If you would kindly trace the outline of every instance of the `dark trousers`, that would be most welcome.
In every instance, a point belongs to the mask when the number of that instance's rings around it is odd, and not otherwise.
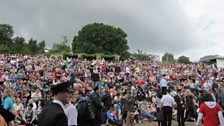
[[[163,112],[164,116],[164,121],[162,122],[162,126],[171,126],[172,118],[172,107],[166,106],[164,106],[163,108],[164,114]]]
[[[177,116],[178,126],[185,126],[184,121],[185,123],[184,114],[184,109],[178,109],[177,112]]]
[[[95,120],[94,118],[94,121],[93,126],[101,126],[101,119],[96,118]]]
[[[122,125],[123,125],[123,121],[125,121],[126,124],[126,120],[125,120],[127,116],[127,111],[122,111],[121,120]]]
[[[122,126],[121,122],[117,121],[113,121],[109,120],[108,123],[113,125],[114,126],[114,125],[117,126]]]
[[[185,120],[186,122],[190,113],[191,117],[195,118],[195,121],[197,121],[197,116],[194,110],[195,109],[189,109],[186,111]]]
[[[167,89],[167,87],[161,87],[162,91],[162,95],[163,93],[165,96]]]

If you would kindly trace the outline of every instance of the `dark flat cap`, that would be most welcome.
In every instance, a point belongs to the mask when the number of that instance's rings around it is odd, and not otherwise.
[[[60,92],[66,92],[73,93],[74,91],[75,90],[71,88],[73,87],[71,87],[69,82],[63,82],[52,86],[51,88],[51,92],[52,90],[53,94],[56,94]]]

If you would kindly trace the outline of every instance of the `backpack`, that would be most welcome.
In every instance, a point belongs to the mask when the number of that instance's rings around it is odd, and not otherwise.
[[[87,96],[86,105],[86,120],[94,120],[95,118],[94,107],[93,109],[94,106],[92,100],[88,97]]]

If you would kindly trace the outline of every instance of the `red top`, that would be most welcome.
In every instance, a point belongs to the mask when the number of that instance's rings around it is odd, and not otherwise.
[[[208,107],[205,103],[203,103],[200,105],[199,112],[202,113],[203,113],[204,117],[204,126],[219,126],[220,122],[219,121],[218,112],[221,111],[222,111],[222,109],[219,104],[216,103],[216,106],[213,108],[212,109]]]
[[[145,84],[146,80],[138,80],[138,84],[141,86],[143,86]]]
[[[103,63],[101,67],[102,71],[106,71],[106,67]]]

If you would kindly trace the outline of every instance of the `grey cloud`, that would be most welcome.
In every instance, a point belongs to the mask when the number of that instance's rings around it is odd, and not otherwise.
[[[40,41],[42,40],[46,40],[48,48],[52,46],[54,42],[58,42],[62,40],[62,35],[67,35],[71,42],[73,38],[84,25],[95,22],[100,22],[120,27],[128,34],[128,38],[130,49],[133,51],[140,49],[144,51],[155,52],[159,53],[164,52],[180,53],[193,47],[196,39],[192,33],[192,29],[177,0],[104,0],[64,0],[66,1],[58,0],[19,0],[0,0],[0,23],[8,23],[14,26],[15,34],[24,37],[28,39],[32,37]]]

